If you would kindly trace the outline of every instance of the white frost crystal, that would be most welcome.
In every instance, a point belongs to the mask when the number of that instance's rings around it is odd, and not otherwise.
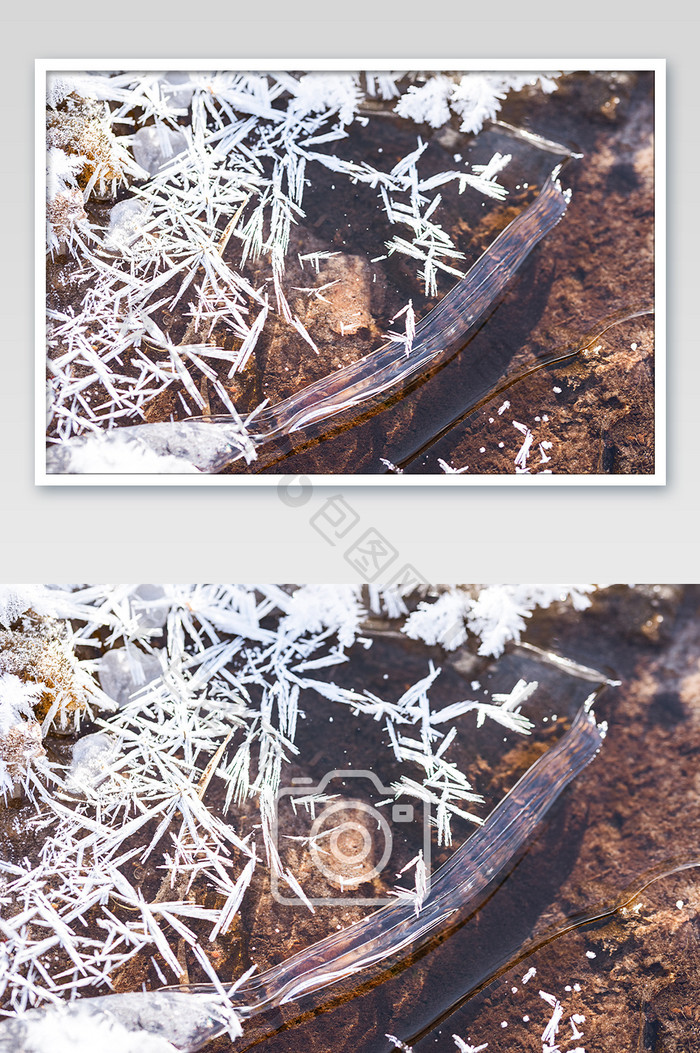
[[[59,74],[47,74],[46,99],[49,106],[55,108],[76,89],[76,83],[74,79],[69,76],[63,76]]]
[[[52,602],[51,592],[43,585],[0,585],[0,626],[7,628],[31,608],[38,615],[50,613]]]
[[[117,474],[182,474],[199,475],[199,470],[190,461],[183,457],[169,455],[150,448],[139,438],[134,438],[132,430],[124,428],[86,436],[80,436],[73,446],[68,443],[50,447],[47,452],[47,469],[48,473],[75,474],[92,474],[106,472]],[[144,429],[146,438],[149,430]]]
[[[47,181],[46,188],[47,210],[47,248],[51,253],[60,252],[65,246],[72,247],[76,232],[86,235],[89,229],[88,217],[84,207],[83,193],[77,185],[76,178],[83,166],[81,158],[72,157],[57,147],[49,147],[47,151]]]
[[[470,596],[456,589],[451,589],[433,601],[420,603],[418,609],[409,616],[403,630],[410,638],[422,640],[430,645],[439,644],[447,650],[453,650],[466,641],[465,617],[471,606],[472,601]]]
[[[96,1048],[105,1053],[189,1053],[201,1048],[208,1039],[224,1033],[233,1041],[242,1034],[240,1022],[225,993],[217,996],[178,992],[139,992],[79,999],[67,1005],[60,1005],[15,1016],[0,1022],[0,1053],[92,1053]]]
[[[590,606],[590,600],[586,594],[594,590],[592,586],[578,585],[545,585],[539,586],[517,585],[501,585],[484,588],[473,604],[467,620],[470,629],[481,638],[479,653],[499,657],[510,640],[518,641],[526,626],[526,620],[536,607],[545,608],[556,602],[570,602],[576,610],[582,610]]]
[[[329,74],[312,72],[302,76],[293,88],[294,98],[291,108],[292,112],[299,112],[303,114],[328,110],[337,110],[341,125],[347,125],[354,119],[361,97],[357,75],[349,73]]]
[[[290,599],[286,616],[282,619],[281,628],[284,633],[295,636],[303,632],[319,632],[328,627],[337,632],[341,645],[348,646],[353,642],[358,630],[362,612],[356,587],[348,585],[309,585],[296,590]]]
[[[433,127],[438,128],[450,119],[450,111],[448,100],[453,92],[455,86],[453,81],[447,76],[439,74],[432,77],[423,85],[411,85],[396,105],[395,112],[402,117],[412,119],[419,123],[427,122]]]
[[[238,386],[225,384],[224,365],[229,362],[228,379],[245,368],[274,326],[286,324],[316,351],[315,332],[290,311],[285,270],[292,228],[304,220],[306,195],[314,192],[315,171],[321,164],[335,180],[371,191],[393,228],[387,249],[409,256],[428,297],[436,295],[439,271],[459,278],[461,254],[443,227],[442,186],[449,183],[501,200],[507,195],[491,170],[463,164],[458,170],[427,174],[422,158],[427,142],[392,160],[379,149],[373,163],[354,161],[346,130],[354,121],[373,122],[377,100],[390,100],[396,114],[436,127],[459,119],[463,130],[473,131],[498,110],[507,92],[530,83],[550,91],[557,85],[551,76],[517,73],[286,72],[110,70],[49,74],[47,85],[48,162],[47,247],[51,255],[68,251],[77,259],[84,298],[48,315],[47,337],[51,364],[47,469],[50,474],[210,474],[236,456],[255,459],[255,446],[244,426],[230,439],[218,425],[194,434],[180,422],[143,425],[145,407],[160,396],[177,392],[188,414],[198,418],[206,406],[201,379],[231,417],[237,417]],[[194,322],[207,339],[169,346],[166,310]],[[95,194],[114,199],[121,186],[133,195],[114,207],[107,227],[103,211],[88,203]],[[261,285],[245,275],[246,261],[263,259],[269,274]],[[170,363],[148,353],[147,340],[170,352]],[[221,340],[214,330],[224,319],[233,343]]]
[[[11,1045],[5,1045],[0,1034],[0,1052],[11,1049],[13,1053],[94,1053],[98,1050],[102,1053],[177,1053],[175,1046],[161,1036],[140,1031],[131,1031],[107,1013],[94,1014],[81,1009],[79,1002],[64,1013],[52,1013],[44,1017],[27,1020],[25,1036],[18,1047],[15,1037],[10,1038]]]
[[[70,723],[79,724],[80,716],[94,705],[100,708],[113,708],[109,700],[98,688],[89,671],[87,664],[78,660],[74,651],[68,623],[56,618],[46,617],[40,618],[34,613],[23,618],[21,629],[0,631],[0,673],[10,673],[39,688],[35,710],[46,730],[51,724],[64,728]]]
[[[360,585],[88,585],[0,593],[0,614],[13,627],[0,631],[0,743],[19,729],[25,771],[32,749],[41,754],[40,728],[31,713],[42,704],[49,678],[66,703],[111,702],[87,677],[95,664],[104,689],[120,706],[100,722],[101,732],[77,738],[70,769],[48,763],[27,780],[44,844],[26,859],[3,861],[3,938],[0,942],[0,998],[18,1015],[0,1023],[0,1053],[60,1053],[98,1048],[104,1053],[167,1053],[164,1033],[178,1050],[201,1048],[185,1036],[226,1028],[234,1037],[239,1026],[234,1011],[204,1003],[196,1017],[194,995],[147,1024],[166,992],[106,996],[89,1009],[84,998],[58,1019],[45,1002],[85,995],[85,978],[95,990],[108,991],[116,974],[136,956],[152,961],[162,983],[178,983],[183,969],[173,943],[182,935],[211,983],[219,983],[211,948],[230,929],[247,898],[255,868],[274,863],[273,803],[291,764],[306,764],[296,726],[317,716],[310,704],[325,706],[329,722],[340,707],[350,707],[363,733],[382,739],[406,773],[393,792],[435,804],[440,836],[448,841],[451,816],[471,817],[465,808],[478,798],[450,752],[456,737],[489,718],[517,733],[529,732],[525,702],[534,685],[517,682],[507,694],[480,693],[437,708],[432,688],[441,671],[431,661],[418,681],[369,690],[345,649],[375,639],[369,618],[447,649],[471,635],[491,654],[519,634],[533,608],[564,601],[578,609],[588,604],[589,586],[444,586],[421,589],[418,611],[414,588],[373,586],[369,595]],[[170,877],[166,900],[154,898],[133,874],[132,860]],[[244,804],[254,832],[220,811],[220,793],[212,800],[206,789],[215,777],[225,795],[225,806]],[[287,868],[281,875],[299,896],[304,879]],[[0,753],[6,777],[0,785],[12,789],[19,777]],[[101,657],[91,665],[76,658],[85,648]],[[205,903],[200,894],[204,883],[218,893]],[[122,1027],[143,1027],[146,1033],[127,1034]],[[184,892],[194,874],[201,885]]]
[[[0,676],[0,736],[4,735],[19,722],[33,717],[33,705],[39,693],[38,685],[25,683],[17,676],[9,673],[5,673]]]
[[[44,754],[41,742],[41,729],[33,714],[33,705],[41,691],[37,685],[25,683],[13,674],[5,673],[0,676],[0,794],[11,792],[26,774],[33,759]]]
[[[470,134],[478,133],[485,122],[496,117],[509,91],[522,89],[527,83],[538,84],[543,91],[550,92],[557,88],[555,75],[508,73],[492,73],[468,72],[458,78],[439,73],[431,76],[423,84],[410,86],[395,107],[395,112],[403,117],[412,119],[418,123],[427,123],[436,128],[450,120],[451,112],[461,117],[460,131]]]
[[[467,629],[480,638],[479,654],[499,657],[509,641],[518,641],[526,626],[526,620],[536,607],[546,607],[556,602],[571,602],[575,610],[583,610],[591,604],[586,593],[593,591],[593,586],[587,585],[494,585],[480,588],[472,595],[473,586],[461,588],[452,586],[434,601],[420,603],[417,610],[409,616],[403,630],[409,637],[422,640],[431,645],[438,643],[448,650],[454,650],[467,639]]]

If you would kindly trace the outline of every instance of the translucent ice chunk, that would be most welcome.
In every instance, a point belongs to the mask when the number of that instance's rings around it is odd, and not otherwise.
[[[104,244],[109,251],[122,254],[131,250],[134,245],[143,237],[143,227],[148,211],[147,207],[142,201],[133,198],[117,202],[110,211],[110,221]]]
[[[115,755],[115,743],[112,737],[104,733],[95,733],[84,736],[77,741],[73,749],[72,759],[68,775],[67,783],[70,789],[77,791],[94,790],[106,777],[106,770]]]
[[[183,132],[168,128],[161,124],[144,127],[138,130],[132,138],[132,148],[134,157],[138,164],[149,172],[151,176],[155,175],[170,159],[183,151],[187,145],[187,139]]]
[[[159,676],[161,672],[161,665],[157,654],[146,654],[135,649],[117,648],[107,652],[99,661],[98,674],[101,687],[117,704],[121,709],[136,691]]]
[[[132,611],[137,618],[140,625],[144,628],[162,628],[166,623],[170,604],[168,602],[162,603],[166,595],[166,591],[162,585],[152,584],[142,584],[135,589],[132,598]]]

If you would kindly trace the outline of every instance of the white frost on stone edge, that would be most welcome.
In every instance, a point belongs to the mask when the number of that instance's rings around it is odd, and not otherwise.
[[[75,474],[99,474],[104,473],[121,474],[201,474],[195,466],[183,458],[160,454],[134,441],[130,436],[122,438],[113,432],[109,432],[102,435],[89,436],[84,443],[75,443],[70,449],[70,467],[62,469],[62,473]],[[48,471],[51,472],[52,448],[50,447],[47,456]]]
[[[462,119],[460,131],[472,134],[478,133],[486,120],[494,120],[509,91],[522,89],[528,83],[536,85],[538,81],[542,90],[549,93],[557,89],[555,77],[560,74],[485,73],[473,71],[463,74],[459,81],[442,73],[433,74],[424,84],[410,86],[395,105],[395,112],[400,116],[438,128],[445,124],[454,112]]]
[[[142,1031],[130,1031],[121,1023],[106,1013],[98,1015],[80,1011],[78,1004],[71,1007],[71,1013],[52,1013],[40,1018],[27,1020],[25,1037],[20,1049],[15,1048],[13,1053],[94,1053],[98,1050],[102,1053],[178,1053],[177,1048],[164,1038]]]
[[[2,745],[2,739],[14,732],[14,737],[11,749],[13,760],[13,766],[17,765],[26,769],[31,762],[36,741],[32,736],[17,738],[17,731],[29,731],[29,724],[33,724],[38,737],[38,726],[34,719],[33,706],[41,692],[40,686],[32,683],[25,683],[17,676],[11,673],[2,673],[0,677],[0,749]],[[17,781],[17,772],[13,775],[9,769],[5,759],[0,755],[0,795],[13,792]],[[20,749],[24,750],[22,758],[18,756]]]
[[[0,585],[0,626],[7,628],[29,609],[40,615],[51,614],[54,604],[54,599],[50,590],[43,585],[25,584]]]

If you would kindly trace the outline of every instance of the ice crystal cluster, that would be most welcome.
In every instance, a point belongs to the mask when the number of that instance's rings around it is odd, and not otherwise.
[[[461,118],[460,131],[471,134],[476,134],[487,120],[493,120],[500,110],[502,102],[511,90],[520,90],[528,84],[533,85],[538,84],[545,93],[553,92],[557,86],[555,75],[509,73],[505,74],[481,73],[468,73],[459,77],[437,74],[426,79],[424,83],[409,86],[396,105],[396,112],[400,115],[438,128],[448,121],[453,113]]]
[[[88,1014],[77,1007],[73,1011],[59,1016],[52,1015],[28,1023],[22,1053],[44,1053],[50,1049],[54,1053],[93,1053],[98,1049],[103,1053],[177,1053],[177,1048],[164,1037],[127,1029],[124,1025],[105,1014],[98,1015]]]
[[[0,613],[12,638],[14,666],[0,675],[0,775],[16,778],[7,757],[14,729],[32,724],[47,731],[50,706],[41,725],[36,713],[49,676],[37,643],[69,641],[73,658],[64,669],[100,678],[70,718],[78,720],[88,706],[92,723],[63,760],[43,754],[40,736],[28,737],[22,775],[34,816],[24,822],[26,837],[43,842],[32,858],[16,852],[0,864],[0,991],[8,1011],[114,989],[119,972],[136,956],[166,985],[184,977],[182,946],[212,983],[220,984],[216,968],[218,941],[232,931],[257,866],[271,869],[303,900],[305,893],[297,876],[281,861],[272,832],[276,796],[291,758],[302,760],[296,733],[312,697],[330,715],[347,706],[365,723],[367,735],[379,735],[404,772],[393,791],[431,801],[439,838],[449,843],[452,816],[480,819],[469,809],[481,797],[449,755],[456,736],[491,720],[515,733],[529,733],[526,704],[536,685],[518,681],[507,694],[462,699],[440,709],[431,704],[430,691],[441,669],[426,660],[425,675],[400,693],[379,696],[345,674],[351,648],[372,646],[371,623],[382,619],[406,636],[453,649],[469,637],[485,655],[499,655],[510,640],[518,639],[532,610],[555,603],[585,607],[593,586],[444,586],[411,595],[397,587],[233,585],[80,586],[6,590],[0,597]],[[147,900],[137,875],[152,860],[162,878],[159,892]],[[18,662],[24,636],[28,652],[38,655],[34,680]],[[215,777],[225,789],[223,808],[209,805],[206,791]],[[65,635],[36,635],[36,624],[62,625]],[[256,820],[242,831],[235,818],[241,808]],[[83,666],[75,657],[76,648],[100,656]],[[415,896],[422,895],[418,864]],[[206,901],[193,890],[207,887]]]
[[[49,75],[47,89],[47,249],[50,260],[71,261],[59,281],[61,291],[48,307],[49,428],[54,440],[145,420],[158,399],[175,392],[170,417],[208,414],[211,402],[222,412],[236,413],[232,379],[247,368],[263,333],[276,325],[306,342],[310,356],[317,352],[314,336],[291,307],[285,269],[292,228],[305,218],[305,199],[316,173],[324,168],[335,178],[373,191],[394,232],[385,251],[410,257],[428,296],[436,294],[438,272],[459,276],[461,255],[440,223],[440,189],[453,182],[462,190],[502,200],[506,193],[497,176],[509,159],[498,155],[481,165],[463,164],[428,178],[420,169],[426,145],[417,128],[415,149],[389,165],[357,163],[342,154],[349,125],[382,119],[374,114],[390,105],[395,115],[435,127],[454,117],[465,133],[473,133],[497,113],[506,94],[531,82],[536,90],[554,90],[553,76],[527,74],[283,73],[203,72],[179,73],[106,73]],[[298,256],[310,272],[331,249]],[[171,321],[178,314],[188,320],[187,332],[173,336]],[[265,269],[263,281],[250,275],[250,265]]]

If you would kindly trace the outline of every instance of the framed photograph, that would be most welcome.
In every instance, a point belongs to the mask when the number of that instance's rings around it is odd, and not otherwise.
[[[290,476],[353,484],[663,484],[665,480],[664,234],[665,64],[659,60],[441,62],[440,70],[422,62],[287,62],[99,62],[43,60],[37,64],[37,483],[271,484]]]

